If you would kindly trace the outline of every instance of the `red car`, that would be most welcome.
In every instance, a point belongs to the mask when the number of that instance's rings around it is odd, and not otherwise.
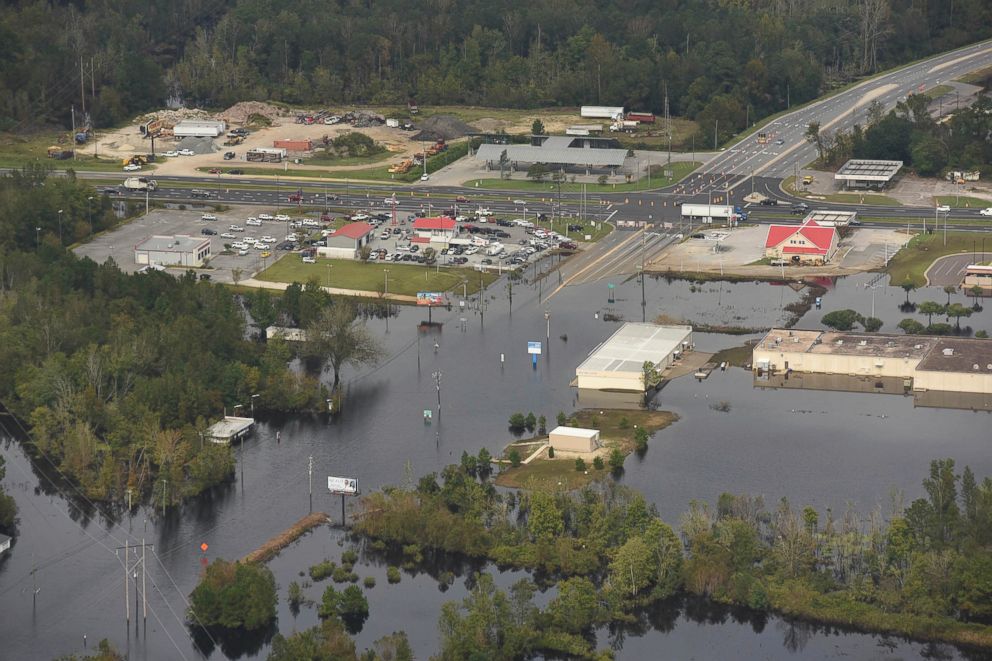
[[[209,170],[210,175],[211,174],[221,174],[222,170],[218,168],[213,168]]]
[[[463,196],[457,196],[454,200],[458,203],[467,203],[469,202],[468,198],[467,198]]]

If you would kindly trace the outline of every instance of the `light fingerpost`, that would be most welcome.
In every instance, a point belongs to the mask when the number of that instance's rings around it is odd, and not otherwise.
[[[63,210],[59,208],[58,212],[59,230],[59,234],[60,246],[62,245],[63,241],[62,218],[63,214]]]

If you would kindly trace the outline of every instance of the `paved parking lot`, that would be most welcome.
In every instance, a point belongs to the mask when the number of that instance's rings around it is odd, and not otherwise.
[[[977,262],[985,262],[992,259],[992,253],[980,253],[975,254],[969,253],[958,255],[950,255],[942,257],[934,261],[925,274],[929,285],[936,286],[959,286],[963,280],[966,267]]]
[[[250,248],[247,255],[223,254],[224,245],[236,242],[247,236],[261,237],[268,235],[280,242],[293,230],[287,221],[263,221],[262,226],[246,226],[248,216],[257,217],[266,212],[255,207],[236,207],[223,213],[204,207],[197,209],[154,209],[115,230],[75,249],[76,255],[89,257],[100,264],[112,257],[122,270],[132,273],[141,267],[134,260],[134,247],[148,237],[155,235],[180,235],[201,236],[204,227],[218,232],[210,236],[212,257],[208,272],[214,281],[233,282],[233,269],[241,269],[240,279],[248,279],[286,253],[271,245],[269,258],[262,258],[262,251]],[[474,219],[460,224],[509,233],[509,238],[498,238],[506,250],[500,257],[487,255],[483,247],[473,254],[461,254],[468,260],[463,266],[501,268],[512,266],[509,262],[510,255],[522,249],[523,244],[536,238],[522,226],[497,226],[494,220],[482,224]],[[407,250],[413,224],[409,213],[401,213],[395,226],[389,220],[374,230],[373,249],[383,248],[390,254],[411,255],[420,254],[426,245],[421,243],[416,254]],[[453,254],[438,256],[441,266],[452,263]],[[461,237],[479,236],[497,238],[491,235],[462,232]],[[229,232],[230,224],[244,228],[245,232]],[[205,212],[217,217],[214,221],[201,220]],[[222,233],[231,233],[235,238],[220,237]],[[389,238],[382,238],[383,232],[389,229]],[[539,251],[529,259],[539,257],[544,251]]]

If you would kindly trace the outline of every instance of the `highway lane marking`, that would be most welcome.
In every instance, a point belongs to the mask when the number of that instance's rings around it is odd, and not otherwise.
[[[588,265],[567,278],[554,290],[547,296],[545,300],[549,300],[559,291],[568,285],[582,274],[597,265],[599,262],[608,257],[613,253],[621,248],[626,244],[638,238],[640,232],[636,233],[627,239],[622,241],[611,249],[601,256],[595,259]]]

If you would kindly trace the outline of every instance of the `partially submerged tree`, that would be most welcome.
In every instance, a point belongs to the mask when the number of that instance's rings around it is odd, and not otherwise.
[[[345,365],[376,364],[383,355],[384,350],[380,342],[357,317],[357,310],[349,303],[338,302],[324,309],[306,329],[306,338],[302,350],[305,357],[320,361],[324,368],[330,367],[334,375],[333,386],[336,390],[340,383],[340,370]]]

